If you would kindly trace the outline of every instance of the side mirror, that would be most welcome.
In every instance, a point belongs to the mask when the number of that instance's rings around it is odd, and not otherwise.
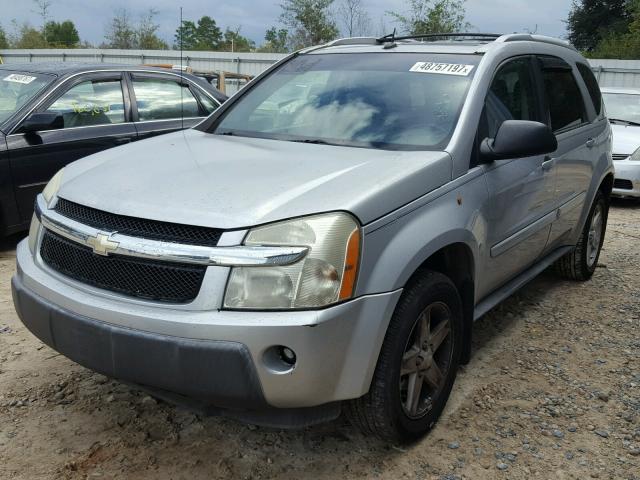
[[[551,153],[557,150],[558,146],[556,137],[548,126],[539,122],[516,120],[506,120],[498,129],[495,139],[486,139],[481,143],[480,150],[481,158],[488,163],[495,160],[528,157]]]
[[[24,121],[20,129],[21,132],[26,133],[34,133],[39,131],[59,129],[64,128],[64,120],[62,116],[58,114],[50,112],[44,112],[40,113],[33,113]]]

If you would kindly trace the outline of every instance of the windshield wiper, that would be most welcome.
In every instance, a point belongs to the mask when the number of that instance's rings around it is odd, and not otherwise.
[[[288,140],[288,141],[296,143],[316,144],[321,145],[338,145],[338,144],[325,141],[326,140],[316,139],[295,139],[293,140]]]
[[[640,126],[640,123],[622,119],[613,118],[609,118],[609,121],[613,123],[619,123],[631,126]]]

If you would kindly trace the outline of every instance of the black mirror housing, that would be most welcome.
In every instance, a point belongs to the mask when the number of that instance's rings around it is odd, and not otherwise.
[[[24,121],[19,131],[26,133],[34,133],[39,131],[59,129],[64,128],[64,120],[62,116],[56,113],[48,112],[42,112],[40,113],[33,113]]]
[[[480,153],[483,160],[487,162],[496,160],[528,157],[552,153],[557,150],[558,146],[556,137],[548,126],[539,122],[519,120],[507,120],[500,127],[494,139],[485,139],[480,146]]]

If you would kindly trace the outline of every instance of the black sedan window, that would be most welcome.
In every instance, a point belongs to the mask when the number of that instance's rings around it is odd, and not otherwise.
[[[64,118],[64,128],[97,125],[117,124],[125,122],[124,103],[120,80],[97,80],[95,81],[85,81],[74,86],[61,96],[49,107],[46,111],[57,113]]]
[[[169,80],[150,78],[134,78],[133,85],[140,121],[144,121],[170,119],[180,118],[182,114],[186,118],[202,116],[196,99],[187,86],[182,86],[177,82]]]

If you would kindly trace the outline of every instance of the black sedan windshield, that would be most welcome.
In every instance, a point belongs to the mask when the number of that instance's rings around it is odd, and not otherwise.
[[[0,125],[34,97],[42,88],[54,80],[54,76],[40,74],[6,70],[0,70]]]
[[[237,102],[213,128],[213,133],[293,141],[389,149],[416,150],[440,150],[446,145],[453,132],[472,77],[480,58],[473,56],[386,52],[361,54],[308,54],[292,59],[257,85]]]

